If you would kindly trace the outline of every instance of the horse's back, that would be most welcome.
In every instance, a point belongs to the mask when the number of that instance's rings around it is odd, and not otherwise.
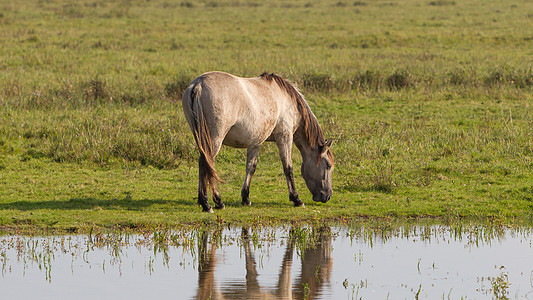
[[[247,147],[263,143],[273,132],[278,122],[283,105],[282,101],[285,95],[280,89],[259,77],[253,78],[243,78],[222,72],[209,72],[201,75],[193,81],[192,85],[201,85],[201,94],[200,99],[204,114],[214,137],[222,140],[224,144],[234,147]]]

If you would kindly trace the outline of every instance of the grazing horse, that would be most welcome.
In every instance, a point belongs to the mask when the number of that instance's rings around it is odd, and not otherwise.
[[[215,158],[223,144],[237,148],[247,148],[246,174],[241,192],[243,205],[250,205],[249,190],[251,179],[256,169],[259,147],[266,141],[274,141],[278,147],[289,192],[289,199],[297,206],[304,206],[297,193],[294,182],[291,153],[293,141],[302,155],[301,173],[315,201],[326,202],[332,197],[332,181],[331,177],[334,161],[330,148],[332,140],[326,141],[316,118],[303,96],[293,85],[278,75],[265,73],[256,78],[241,78],[224,72],[208,72],[194,79],[185,91],[182,100],[183,110],[200,152],[199,163],[199,175],[198,202],[205,212],[213,212],[207,198],[207,184],[211,187],[216,210],[225,208],[215,182],[220,181],[214,167]]]

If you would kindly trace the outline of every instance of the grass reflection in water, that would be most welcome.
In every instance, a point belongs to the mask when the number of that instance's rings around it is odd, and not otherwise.
[[[524,262],[532,261],[530,228],[520,227],[515,228],[485,225],[423,226],[419,225],[407,226],[354,224],[341,227],[317,226],[226,228],[198,228],[193,230],[171,231],[162,230],[137,234],[118,232],[92,232],[88,235],[44,236],[0,236],[0,266],[2,277],[0,287],[5,294],[29,297],[56,290],[87,298],[100,295],[107,299],[116,293],[135,298],[149,295],[155,288],[164,298],[178,295],[182,298],[210,299],[237,298],[270,298],[317,299],[342,297],[349,298],[391,296],[429,298],[435,297],[490,296],[498,298],[516,295],[524,296],[533,290],[529,280],[533,267]],[[81,295],[78,282],[103,287]],[[33,289],[19,289],[23,284],[31,285]]]

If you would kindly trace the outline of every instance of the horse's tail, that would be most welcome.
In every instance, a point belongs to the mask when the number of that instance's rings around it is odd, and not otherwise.
[[[191,88],[189,96],[189,106],[192,117],[192,129],[194,137],[200,153],[199,166],[201,168],[205,168],[206,172],[206,179],[213,188],[215,181],[222,181],[218,175],[214,167],[214,147],[209,128],[208,128],[200,99],[202,88],[201,82],[197,82]]]

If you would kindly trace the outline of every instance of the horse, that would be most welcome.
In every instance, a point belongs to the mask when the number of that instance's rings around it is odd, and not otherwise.
[[[274,141],[277,146],[288,188],[290,201],[296,206],[304,206],[297,193],[294,182],[291,151],[293,141],[302,156],[301,173],[314,201],[326,202],[330,200],[332,193],[332,173],[334,166],[333,154],[330,149],[333,139],[326,140],[316,117],[312,112],[303,95],[288,81],[275,73],[265,73],[253,78],[242,78],[225,72],[208,72],[199,76],[188,85],[182,97],[182,107],[200,153],[199,160],[198,204],[202,206],[203,212],[213,212],[207,197],[207,189],[208,183],[211,188],[215,209],[225,209],[216,183],[221,181],[215,169],[215,159],[222,145],[247,149],[246,173],[241,192],[242,205],[251,205],[249,197],[251,179],[256,169],[259,148],[266,141]]]

